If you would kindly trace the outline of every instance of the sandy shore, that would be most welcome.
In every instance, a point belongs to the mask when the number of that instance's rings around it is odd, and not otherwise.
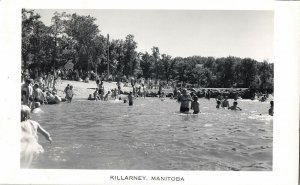
[[[89,83],[82,82],[76,81],[62,80],[58,80],[56,86],[57,92],[59,96],[64,97],[65,97],[64,90],[65,88],[68,84],[73,85],[74,92],[75,94],[74,98],[84,99],[88,98],[89,94],[93,94],[97,86],[95,81],[89,81]],[[118,88],[116,82],[106,82],[104,81],[103,83],[105,91],[106,92],[112,89]],[[129,92],[133,90],[132,89],[131,87],[124,87],[124,84],[121,83],[121,90]]]

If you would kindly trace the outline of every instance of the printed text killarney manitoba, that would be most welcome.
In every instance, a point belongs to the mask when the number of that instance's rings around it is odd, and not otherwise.
[[[123,181],[149,181],[147,180],[156,181],[184,181],[184,178],[182,177],[178,177],[162,176],[151,176],[150,178],[146,176],[115,176],[111,175],[110,178],[110,180]]]

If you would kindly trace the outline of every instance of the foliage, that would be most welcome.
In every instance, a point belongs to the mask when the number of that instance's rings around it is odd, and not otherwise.
[[[163,80],[167,82],[176,82],[201,87],[218,87],[229,88],[233,87],[244,88],[252,88],[272,92],[274,84],[274,65],[267,61],[259,62],[250,58],[241,58],[230,56],[221,58],[197,56],[172,58],[172,56],[165,54],[160,54],[160,49],[154,45],[151,49],[151,53],[145,52],[140,54],[136,51],[138,44],[134,39],[134,35],[128,34],[124,40],[120,39],[110,39],[100,34],[99,26],[95,24],[96,19],[90,16],[83,16],[75,14],[70,15],[65,13],[59,13],[55,12],[51,20],[51,26],[46,26],[40,20],[40,16],[32,10],[22,9],[22,67],[25,69],[32,69],[42,72],[48,72],[52,69],[63,69],[65,64],[70,60],[75,64],[74,68],[85,73],[92,70],[98,74],[105,74],[109,64],[110,74],[116,77],[131,76],[138,77],[142,77],[146,79]]]

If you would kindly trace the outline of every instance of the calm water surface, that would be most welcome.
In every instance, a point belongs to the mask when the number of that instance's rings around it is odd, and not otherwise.
[[[130,107],[121,101],[101,101],[75,100],[71,103],[64,103],[53,105],[42,106],[44,113],[37,115],[33,115],[33,119],[39,122],[52,135],[53,143],[49,144],[43,137],[39,135],[39,142],[45,148],[45,153],[41,155],[32,163],[32,168],[55,169],[113,169],[136,170],[250,170],[254,171],[267,170],[272,170],[272,160],[273,122],[272,117],[267,115],[269,106],[268,102],[263,103],[256,101],[239,100],[239,105],[244,111],[234,111],[215,108],[215,100],[200,99],[200,107],[201,113],[197,115],[179,114],[179,104],[174,100],[168,99],[161,101],[157,98],[141,98],[134,101],[134,106]]]

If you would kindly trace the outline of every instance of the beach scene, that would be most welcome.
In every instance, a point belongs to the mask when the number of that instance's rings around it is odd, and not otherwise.
[[[32,169],[166,170],[227,171],[272,171],[273,163],[274,68],[272,57],[272,36],[266,36],[260,33],[269,33],[273,28],[273,13],[268,11],[241,11],[117,10],[37,10],[22,9],[22,39],[21,110],[20,167]]]

